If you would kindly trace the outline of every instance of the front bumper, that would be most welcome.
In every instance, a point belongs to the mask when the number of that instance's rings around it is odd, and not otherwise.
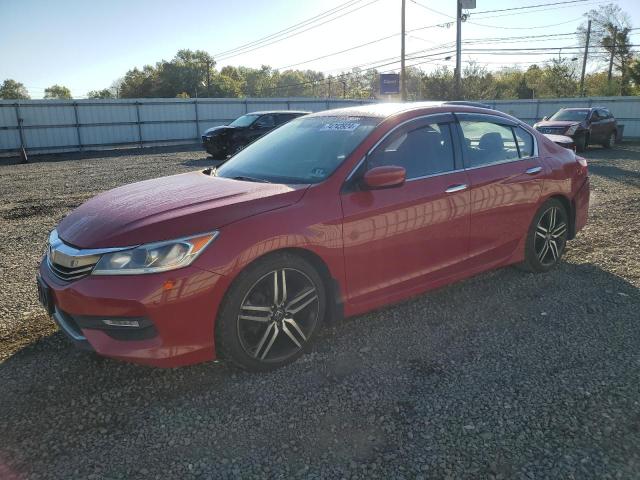
[[[225,277],[192,266],[169,272],[141,275],[88,276],[72,282],[65,282],[54,276],[44,260],[39,267],[38,275],[49,288],[54,306],[52,316],[63,332],[80,348],[92,350],[101,355],[143,364],[164,367],[173,367],[215,359],[214,326],[218,308],[227,286]],[[106,325],[104,319],[134,320],[138,327],[117,327]]]

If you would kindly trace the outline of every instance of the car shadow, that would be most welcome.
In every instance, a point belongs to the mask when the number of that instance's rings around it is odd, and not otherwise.
[[[367,461],[384,454],[404,458],[403,448],[422,449],[424,455],[444,455],[445,449],[460,448],[460,457],[487,470],[477,476],[491,475],[498,458],[503,458],[503,440],[522,453],[500,468],[515,472],[542,451],[533,445],[542,434],[558,462],[566,452],[560,427],[550,423],[545,431],[528,429],[541,415],[568,416],[580,423],[599,415],[599,409],[623,417],[628,408],[625,397],[607,397],[607,387],[638,381],[635,352],[640,341],[640,324],[637,320],[640,290],[625,280],[594,265],[564,263],[548,274],[532,275],[506,267],[325,328],[308,354],[292,365],[271,373],[249,374],[215,362],[175,369],[157,369],[127,364],[75,350],[59,331],[20,350],[0,365],[0,478],[21,478],[65,468],[81,479],[93,474],[112,478],[142,476],[178,477],[174,459],[217,465],[225,458],[242,468],[245,459],[275,458],[297,433],[304,437],[297,454],[282,460],[289,467],[319,471],[318,448],[330,449],[330,461],[348,468],[352,459]],[[572,448],[614,449],[633,440],[628,418],[617,418],[608,437],[598,444],[572,437]],[[467,449],[471,438],[458,433],[458,418],[477,418],[489,421],[483,449]],[[496,403],[519,406],[517,411],[500,410],[499,417],[517,418],[516,427],[502,431],[486,417]],[[417,421],[429,435],[402,444]],[[428,409],[447,398],[447,410],[436,415]],[[131,456],[136,451],[135,465],[114,460]],[[579,408],[589,388],[589,409]],[[434,478],[445,477],[446,471],[430,471]],[[340,391],[341,407],[331,407]],[[316,419],[315,408],[327,412]],[[362,398],[376,399],[361,407]],[[272,461],[270,473],[280,472]]]

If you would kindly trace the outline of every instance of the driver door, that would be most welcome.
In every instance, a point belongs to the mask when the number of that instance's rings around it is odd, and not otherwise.
[[[454,142],[453,115],[440,114],[409,121],[395,128],[367,157],[357,170],[352,181],[346,185],[342,195],[344,252],[349,300],[355,305],[387,300],[423,290],[429,283],[459,273],[467,256],[469,221],[469,198],[467,174],[462,170],[459,146]],[[403,166],[406,170],[406,180],[403,185],[389,189],[368,190],[361,187],[358,180],[369,169],[387,165]]]

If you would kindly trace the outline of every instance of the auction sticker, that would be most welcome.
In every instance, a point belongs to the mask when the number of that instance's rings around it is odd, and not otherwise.
[[[326,123],[321,127],[320,131],[346,131],[348,132],[353,131],[358,128],[360,124],[355,122],[336,122],[332,123]]]

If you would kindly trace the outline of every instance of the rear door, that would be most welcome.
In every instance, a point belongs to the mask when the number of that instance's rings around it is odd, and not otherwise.
[[[469,194],[467,190],[467,176],[462,168],[458,144],[455,140],[454,117],[450,114],[439,114],[409,121],[396,128],[366,157],[347,183],[342,195],[344,248],[349,296],[354,304],[379,301],[381,296],[387,300],[415,289],[420,290],[424,284],[459,272],[467,255],[468,214]],[[407,173],[406,183],[399,187],[376,190],[362,190],[357,182],[368,169],[389,165],[403,166]]]
[[[534,137],[522,127],[507,119],[497,116],[473,114],[456,114],[459,121],[459,132],[461,137],[464,165],[470,181],[470,223],[469,240],[470,268],[486,267],[506,260],[513,254],[520,240],[526,233],[535,212],[542,188],[545,169],[539,157]]]

